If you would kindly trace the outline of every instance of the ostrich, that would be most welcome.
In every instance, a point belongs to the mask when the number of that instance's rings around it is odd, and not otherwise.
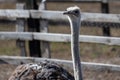
[[[36,63],[32,63],[20,65],[17,67],[8,80],[74,80],[74,77],[66,70],[59,65],[54,62],[51,62],[46,60],[44,61],[43,61],[37,64]]]
[[[74,77],[66,70],[59,65],[54,62],[46,61],[38,63],[40,64],[33,63],[29,64],[25,64],[18,66],[10,77],[9,80],[82,80],[81,64],[80,63],[79,48],[79,44],[78,39],[79,35],[80,19],[80,11],[78,7],[71,7],[67,9],[68,10],[62,13],[65,15],[67,15],[70,22],[71,30],[71,50],[73,62],[74,72]]]
[[[79,52],[80,54],[79,49],[79,28],[81,23],[80,22],[81,16],[80,15],[80,11],[79,7],[76,6],[74,7],[67,8],[67,11],[63,13],[63,14],[67,15],[70,23],[71,29],[71,49],[73,64],[74,70],[74,74],[75,80],[83,80],[82,77],[81,65],[80,61],[80,57]]]

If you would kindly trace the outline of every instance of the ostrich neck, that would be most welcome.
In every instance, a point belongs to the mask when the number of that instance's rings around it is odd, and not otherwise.
[[[73,64],[74,70],[75,80],[82,80],[82,72],[81,74],[82,70],[81,72],[80,58],[79,45],[79,37],[80,23],[80,17],[76,17],[72,16],[73,17],[69,16],[68,15],[69,22],[70,20],[71,32],[71,49]]]
[[[69,22],[70,20],[71,32],[71,52],[74,54],[79,54],[79,33],[80,27],[79,29],[80,25],[80,18],[69,17],[68,15]]]
[[[80,19],[78,18],[72,18],[72,20],[69,16],[69,18],[71,29],[71,47],[72,53],[80,54],[79,53],[79,33],[80,27],[79,29],[80,25]]]

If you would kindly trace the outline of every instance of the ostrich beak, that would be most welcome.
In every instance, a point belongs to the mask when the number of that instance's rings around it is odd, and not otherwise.
[[[73,12],[71,11],[66,11],[62,13],[66,15],[67,14],[71,14]]]

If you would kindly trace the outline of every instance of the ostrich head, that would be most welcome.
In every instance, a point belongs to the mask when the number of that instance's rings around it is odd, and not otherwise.
[[[66,10],[63,14],[67,15],[71,17],[80,17],[80,8],[76,6],[72,7],[67,8],[67,12]]]
[[[68,9],[64,12],[62,13],[65,15],[67,15],[70,22],[70,25],[73,25],[71,26],[75,25],[80,26],[80,21],[81,17],[80,12],[80,8],[76,6],[72,7],[66,8]],[[79,24],[78,25],[78,23],[79,23]]]

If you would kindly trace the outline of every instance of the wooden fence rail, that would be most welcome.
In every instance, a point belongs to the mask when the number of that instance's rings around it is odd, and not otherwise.
[[[69,60],[65,60],[53,59],[42,58],[28,57],[20,57],[16,56],[18,57],[14,56],[0,56],[0,64],[9,64],[18,65],[26,63],[40,63],[42,61],[46,61],[44,60],[51,61],[55,62],[61,65],[67,69],[71,71],[73,68],[72,63],[73,62]],[[84,62],[81,62],[82,66],[83,71],[84,70],[88,70],[101,71],[106,71],[104,70],[113,71],[120,72],[120,65],[107,64],[99,63]]]
[[[8,19],[13,18],[30,18],[28,17],[37,18],[44,19],[56,21],[68,21],[67,16],[63,15],[63,11],[46,11],[48,10],[44,11],[32,10],[4,10],[0,9],[0,17],[2,17],[2,20],[4,18]],[[116,23],[120,23],[120,14],[108,14],[94,13],[82,13],[81,16],[81,20],[84,21],[99,22],[109,22]]]
[[[0,39],[3,40],[8,40],[13,39],[18,40],[16,39],[21,40],[39,40],[53,42],[70,42],[71,41],[70,37],[71,38],[70,34],[60,34],[46,33],[41,33],[33,32],[35,33],[31,32],[0,32]],[[98,43],[110,45],[120,45],[120,38],[118,37],[110,37],[96,36],[81,35],[79,37],[79,42],[83,42],[94,43]]]

